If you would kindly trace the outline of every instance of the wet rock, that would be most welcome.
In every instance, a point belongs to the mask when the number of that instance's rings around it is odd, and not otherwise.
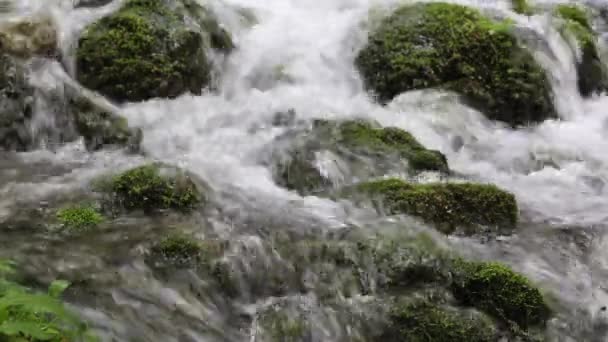
[[[434,171],[445,174],[450,172],[444,155],[438,151],[428,149],[418,142],[410,133],[395,127],[381,127],[375,123],[361,120],[341,121],[336,122],[323,120],[315,120],[312,129],[284,137],[293,141],[286,157],[280,158],[276,166],[277,182],[281,185],[305,193],[320,193],[333,187],[336,179],[340,179],[339,183],[346,184],[385,174],[390,171],[416,173],[424,171]]]
[[[492,185],[465,183],[440,183],[418,184],[408,183],[398,179],[385,179],[380,181],[365,182],[345,190],[344,194],[355,191],[354,199],[358,198],[355,192],[360,192],[372,198],[381,211],[385,211],[391,214],[407,214],[419,217],[425,221],[435,225],[437,229],[447,234],[454,233],[460,228],[464,234],[475,234],[488,229],[501,231],[515,228],[518,218],[518,207],[514,195]]]
[[[33,113],[34,97],[34,90],[29,84],[27,78],[28,72],[22,64],[12,57],[6,54],[0,54],[0,67],[2,71],[0,74],[0,148],[8,150],[24,151],[30,148],[34,144],[34,140],[29,125],[32,119]]]
[[[590,8],[575,4],[571,5],[567,4],[557,5],[555,10],[555,14],[564,21],[561,27],[562,34],[566,35],[566,38],[574,38],[572,46],[576,51],[580,51],[577,65],[578,83],[579,92],[586,97],[596,93],[604,91],[608,89],[608,70],[600,59],[600,56],[596,41],[598,37],[591,24],[591,12]]]
[[[463,262],[455,267],[456,279],[451,287],[455,297],[463,304],[475,307],[505,322],[513,322],[525,329],[536,326],[544,327],[547,320],[551,315],[551,311],[540,290],[522,275],[499,263],[477,263]]]
[[[69,100],[69,104],[68,108],[75,125],[77,132],[84,137],[85,144],[88,150],[98,150],[110,146],[123,146],[132,151],[138,151],[143,136],[141,129],[136,129],[129,127],[127,119],[118,115],[95,104],[90,100],[82,96],[75,96]]]
[[[517,40],[510,30],[511,24],[507,22],[497,22],[482,16],[478,10],[460,5],[443,3],[418,4],[401,6],[383,21],[377,29],[370,34],[367,44],[356,58],[356,64],[361,73],[367,87],[382,102],[389,101],[399,94],[409,90],[438,87],[449,89],[461,94],[464,100],[484,113],[488,118],[516,125],[523,125],[544,120],[556,116],[552,101],[553,96],[549,80],[542,67],[536,63],[531,53],[519,45]]]
[[[112,2],[114,0],[75,0],[74,7],[77,8],[90,8],[101,7],[106,5]]]
[[[390,324],[382,336],[382,340],[391,342],[408,341],[443,341],[448,342],[467,341],[484,342],[497,341],[496,332],[491,321],[474,312],[469,312],[440,305],[424,299],[416,299],[412,300],[402,300],[393,306],[389,315]]]
[[[171,2],[163,0],[128,0],[120,10],[87,27],[80,37],[76,58],[77,68],[77,78],[83,85],[119,102],[130,101],[141,101],[156,97],[173,98],[187,92],[199,95],[203,88],[210,85],[212,65],[208,55],[210,49],[226,52],[230,51],[233,45],[229,35],[219,24],[212,14],[205,8],[192,1]]]
[[[37,17],[25,17],[0,23],[0,50],[13,55],[23,58],[28,58],[34,56],[49,57],[53,58],[58,55],[57,46],[57,42],[58,38],[56,29],[52,18],[48,16],[39,16]]]
[[[100,179],[93,185],[96,191],[107,194],[111,207],[119,207],[128,211],[139,210],[150,212],[169,209],[178,211],[187,212],[204,203],[205,198],[200,185],[181,169],[161,164],[148,164],[125,171],[120,174]]]

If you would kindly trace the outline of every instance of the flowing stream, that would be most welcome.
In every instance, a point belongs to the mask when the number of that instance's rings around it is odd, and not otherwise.
[[[219,92],[125,105],[122,111],[131,125],[142,128],[144,157],[116,151],[87,152],[81,142],[20,153],[0,155],[0,221],[23,210],[26,221],[56,195],[79,191],[96,176],[153,160],[178,165],[204,179],[217,194],[217,209],[181,221],[199,236],[214,236],[237,241],[245,273],[264,272],[264,268],[277,267],[282,262],[262,248],[263,237],[259,232],[266,229],[299,231],[320,229],[329,234],[354,225],[369,225],[369,213],[353,209],[349,204],[311,196],[304,197],[275,185],[270,167],[264,163],[276,140],[289,128],[272,125],[274,113],[294,110],[298,119],[365,117],[410,131],[424,146],[444,152],[451,168],[466,179],[497,184],[515,194],[521,209],[522,221],[516,235],[494,239],[436,238],[471,258],[502,260],[542,285],[570,307],[574,318],[553,324],[555,341],[606,341],[603,305],[608,305],[608,152],[608,95],[581,99],[576,86],[576,57],[546,15],[522,16],[511,11],[509,0],[461,0],[457,2],[482,8],[487,14],[514,19],[538,60],[550,73],[560,118],[518,131],[484,118],[482,114],[460,103],[453,94],[432,90],[406,92],[383,108],[367,96],[353,62],[369,31],[368,13],[398,5],[398,0],[209,0],[210,4],[239,47],[224,62]],[[142,218],[130,218],[108,230],[75,238],[63,238],[24,228],[0,233],[0,256],[15,258],[36,281],[43,282],[58,277],[95,279],[96,287],[72,295],[74,306],[107,341],[258,341],[252,313],[277,299],[270,296],[262,300],[240,300],[238,310],[226,308],[233,305],[211,293],[198,293],[194,288],[204,288],[205,281],[187,270],[167,280],[152,272],[142,260],[142,244],[162,231],[163,222]],[[66,84],[79,87],[66,70],[72,70],[73,43],[84,26],[120,7],[120,0],[98,7],[75,7],[73,0],[18,0],[0,18],[5,21],[23,15],[51,14],[59,29],[63,63],[44,59],[33,64],[32,84],[47,89]],[[316,323],[309,341],[355,341],[335,316],[317,307],[313,298],[301,298]],[[37,127],[54,126],[46,108],[40,105],[35,114]],[[238,9],[243,7],[255,15],[256,22],[244,21]]]

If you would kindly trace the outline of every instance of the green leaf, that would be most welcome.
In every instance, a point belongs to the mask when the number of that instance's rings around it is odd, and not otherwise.
[[[61,280],[54,280],[50,285],[48,290],[48,294],[52,297],[58,298],[71,284],[67,281]]]
[[[40,323],[19,321],[7,321],[0,324],[0,333],[5,335],[12,336],[24,335],[28,337],[31,337],[37,340],[47,341],[50,340],[58,335],[57,330],[47,329],[46,325]]]

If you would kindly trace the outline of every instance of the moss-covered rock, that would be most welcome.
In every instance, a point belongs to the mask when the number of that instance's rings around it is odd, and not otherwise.
[[[491,185],[464,183],[448,183],[414,184],[405,182],[398,179],[385,179],[381,180],[363,183],[356,186],[355,190],[371,196],[375,200],[379,200],[384,209],[393,214],[407,214],[419,217],[428,222],[436,225],[438,229],[445,233],[452,233],[457,228],[463,227],[466,233],[476,232],[478,226],[485,226],[509,229],[515,227],[518,217],[518,207],[514,195]]]
[[[210,48],[219,48],[226,51],[233,46],[229,36],[212,17],[209,12],[192,2],[167,2],[163,0],[128,0],[121,9],[89,26],[80,37],[76,59],[78,71],[77,78],[85,86],[95,90],[117,101],[141,101],[156,97],[174,97],[187,92],[200,94],[203,87],[209,85],[211,65],[207,57],[206,50]],[[188,26],[189,19],[198,24],[198,28]],[[192,14],[195,9],[201,10]]]
[[[531,53],[518,45],[517,39],[511,31],[511,24],[507,22],[496,22],[482,16],[477,10],[460,5],[443,3],[420,3],[401,7],[383,21],[377,29],[370,34],[368,43],[356,58],[356,63],[368,89],[374,92],[382,102],[387,101],[399,94],[409,90],[436,87],[441,87],[458,92],[467,102],[484,112],[488,118],[502,121],[515,125],[541,121],[556,115],[552,100],[552,90],[545,71],[536,63]]]
[[[561,4],[556,7],[555,11],[556,15],[564,21],[562,28],[562,33],[571,36],[576,40],[574,48],[580,49],[581,54],[577,65],[578,83],[578,88],[582,96],[589,96],[594,93],[604,91],[608,88],[608,71],[600,60],[598,48],[596,42],[598,38],[591,25],[590,18],[590,14],[587,8],[576,4]]]
[[[93,104],[91,101],[83,97],[75,97],[69,101],[69,109],[77,131],[84,139],[87,149],[92,150],[97,150],[109,145],[125,146],[134,151],[138,150],[142,139],[142,131],[139,129],[134,129],[129,127],[127,119]]]
[[[382,341],[435,342],[458,342],[462,341],[479,342],[497,341],[492,325],[473,313],[465,314],[460,311],[440,306],[425,300],[417,300],[400,302],[394,305],[389,316],[390,323],[382,337]]]
[[[303,137],[295,137],[302,140],[291,151],[288,159],[279,165],[278,183],[290,189],[294,189],[304,193],[317,193],[333,186],[332,181],[320,170],[316,159],[325,151],[336,160],[346,182],[355,181],[381,175],[391,171],[415,173],[423,171],[435,171],[443,173],[449,173],[447,161],[444,155],[438,151],[428,149],[418,142],[410,133],[395,127],[381,127],[375,123],[361,120],[339,121],[315,120],[311,130],[304,132]]]
[[[116,176],[106,184],[103,185],[103,190],[110,193],[115,201],[122,207],[128,210],[134,210],[141,209],[145,211],[150,211],[162,209],[171,209],[183,211],[188,211],[192,209],[202,201],[202,196],[196,184],[185,174],[179,170],[161,167],[161,165],[151,164],[132,169]]]
[[[455,280],[451,286],[454,295],[462,304],[475,307],[507,323],[514,322],[524,329],[535,326],[543,326],[552,313],[541,293],[526,277],[513,271],[505,265],[498,263],[480,263],[459,261],[455,265],[454,271],[456,275]]]
[[[0,148],[8,150],[24,151],[30,148],[34,143],[34,138],[30,132],[29,125],[33,115],[34,99],[33,101],[34,89],[27,83],[27,72],[22,64],[9,55],[0,52],[0,82]]]
[[[82,230],[94,227],[103,221],[103,216],[93,207],[89,205],[81,205],[77,206],[71,206],[60,209],[57,213],[57,217],[60,223],[66,228],[72,230]]]
[[[512,4],[513,10],[517,13],[525,15],[530,15],[534,12],[532,7],[528,2],[528,0],[511,0]]]

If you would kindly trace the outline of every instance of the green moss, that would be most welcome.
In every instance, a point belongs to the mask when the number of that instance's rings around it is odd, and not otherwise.
[[[561,26],[562,34],[570,34],[575,38],[582,53],[582,57],[577,66],[578,80],[578,86],[580,93],[584,96],[588,96],[595,92],[608,89],[608,73],[600,60],[596,42],[597,38],[589,20],[589,15],[585,8],[577,5],[561,4],[556,7],[556,15],[565,21],[564,26]]]
[[[178,174],[173,176],[161,176],[159,167],[155,165],[145,165],[127,171],[115,177],[109,185],[112,192],[118,201],[125,209],[129,210],[142,209],[147,211],[158,209],[172,209],[184,211],[188,211],[202,201],[198,190],[196,186],[189,178],[182,174]]]
[[[492,326],[482,319],[471,315],[467,316],[459,312],[438,306],[425,300],[414,300],[414,301],[396,304],[389,315],[390,324],[383,336],[383,340],[391,341],[426,342],[458,342],[462,341],[473,342],[496,341]]]
[[[215,240],[208,240],[200,241],[191,236],[179,233],[173,233],[155,244],[150,248],[151,256],[157,260],[169,261],[173,265],[193,267],[199,267],[208,272],[213,272],[213,262],[222,255],[225,246],[222,242]]]
[[[512,0],[512,2],[513,10],[517,13],[525,15],[530,15],[533,13],[532,8],[529,4],[527,0]]]
[[[488,313],[506,322],[514,322],[525,329],[531,326],[542,326],[550,316],[551,312],[540,291],[524,276],[499,263],[476,263],[460,261],[456,263],[456,279],[452,285],[452,291],[454,295],[462,304],[475,307]]]
[[[183,261],[188,260],[198,260],[202,250],[201,244],[192,238],[184,235],[179,235],[175,234],[168,237],[153,246],[150,250],[154,253],[162,256],[167,259],[174,260],[179,260]]]
[[[447,161],[444,155],[437,151],[427,149],[414,138],[410,133],[395,127],[379,128],[373,127],[370,123],[363,121],[346,121],[337,124],[336,129],[333,135],[338,145],[355,150],[363,150],[374,153],[383,154],[396,153],[401,157],[408,160],[410,168],[414,171],[421,171],[426,170],[448,172],[448,168]]]
[[[141,101],[156,97],[174,97],[188,91],[200,95],[201,89],[209,83],[209,64],[206,57],[203,37],[200,33],[189,30],[180,15],[168,8],[162,0],[130,0],[118,11],[87,27],[80,39],[76,58],[78,70],[77,78],[84,86],[96,90],[117,101]]]
[[[403,213],[421,217],[426,221],[434,224],[445,233],[451,233],[458,227],[472,228],[477,225],[490,226],[496,226],[500,228],[512,228],[517,224],[518,207],[514,196],[492,185],[459,183],[410,184],[397,179],[387,179],[359,184],[357,190],[380,198],[388,211],[393,214]]]
[[[271,342],[296,342],[304,340],[307,329],[308,329],[307,324],[301,317],[291,317],[286,313],[280,310],[271,309],[271,311],[264,314],[261,319],[261,324],[264,330],[264,335],[268,337]]]
[[[74,206],[72,207],[68,207],[61,209],[57,212],[57,217],[61,224],[66,228],[80,230],[94,227],[103,221],[103,216],[94,208],[90,206]]]
[[[588,14],[586,13],[585,9],[576,5],[565,4],[561,4],[557,6],[556,10],[559,16],[565,19],[570,20],[576,22],[583,27],[588,30],[593,30],[589,22]]]
[[[461,5],[441,3],[420,3],[401,7],[381,23],[378,29],[370,34],[367,45],[356,58],[356,63],[368,89],[374,92],[382,102],[388,101],[397,95],[408,90],[437,87],[442,87],[458,92],[473,106],[483,111],[488,118],[502,121],[515,125],[541,121],[548,117],[555,117],[555,112],[552,102],[552,91],[545,72],[535,61],[531,53],[519,46],[516,37],[511,32],[511,24],[507,22],[496,22],[484,17],[476,10]]]

